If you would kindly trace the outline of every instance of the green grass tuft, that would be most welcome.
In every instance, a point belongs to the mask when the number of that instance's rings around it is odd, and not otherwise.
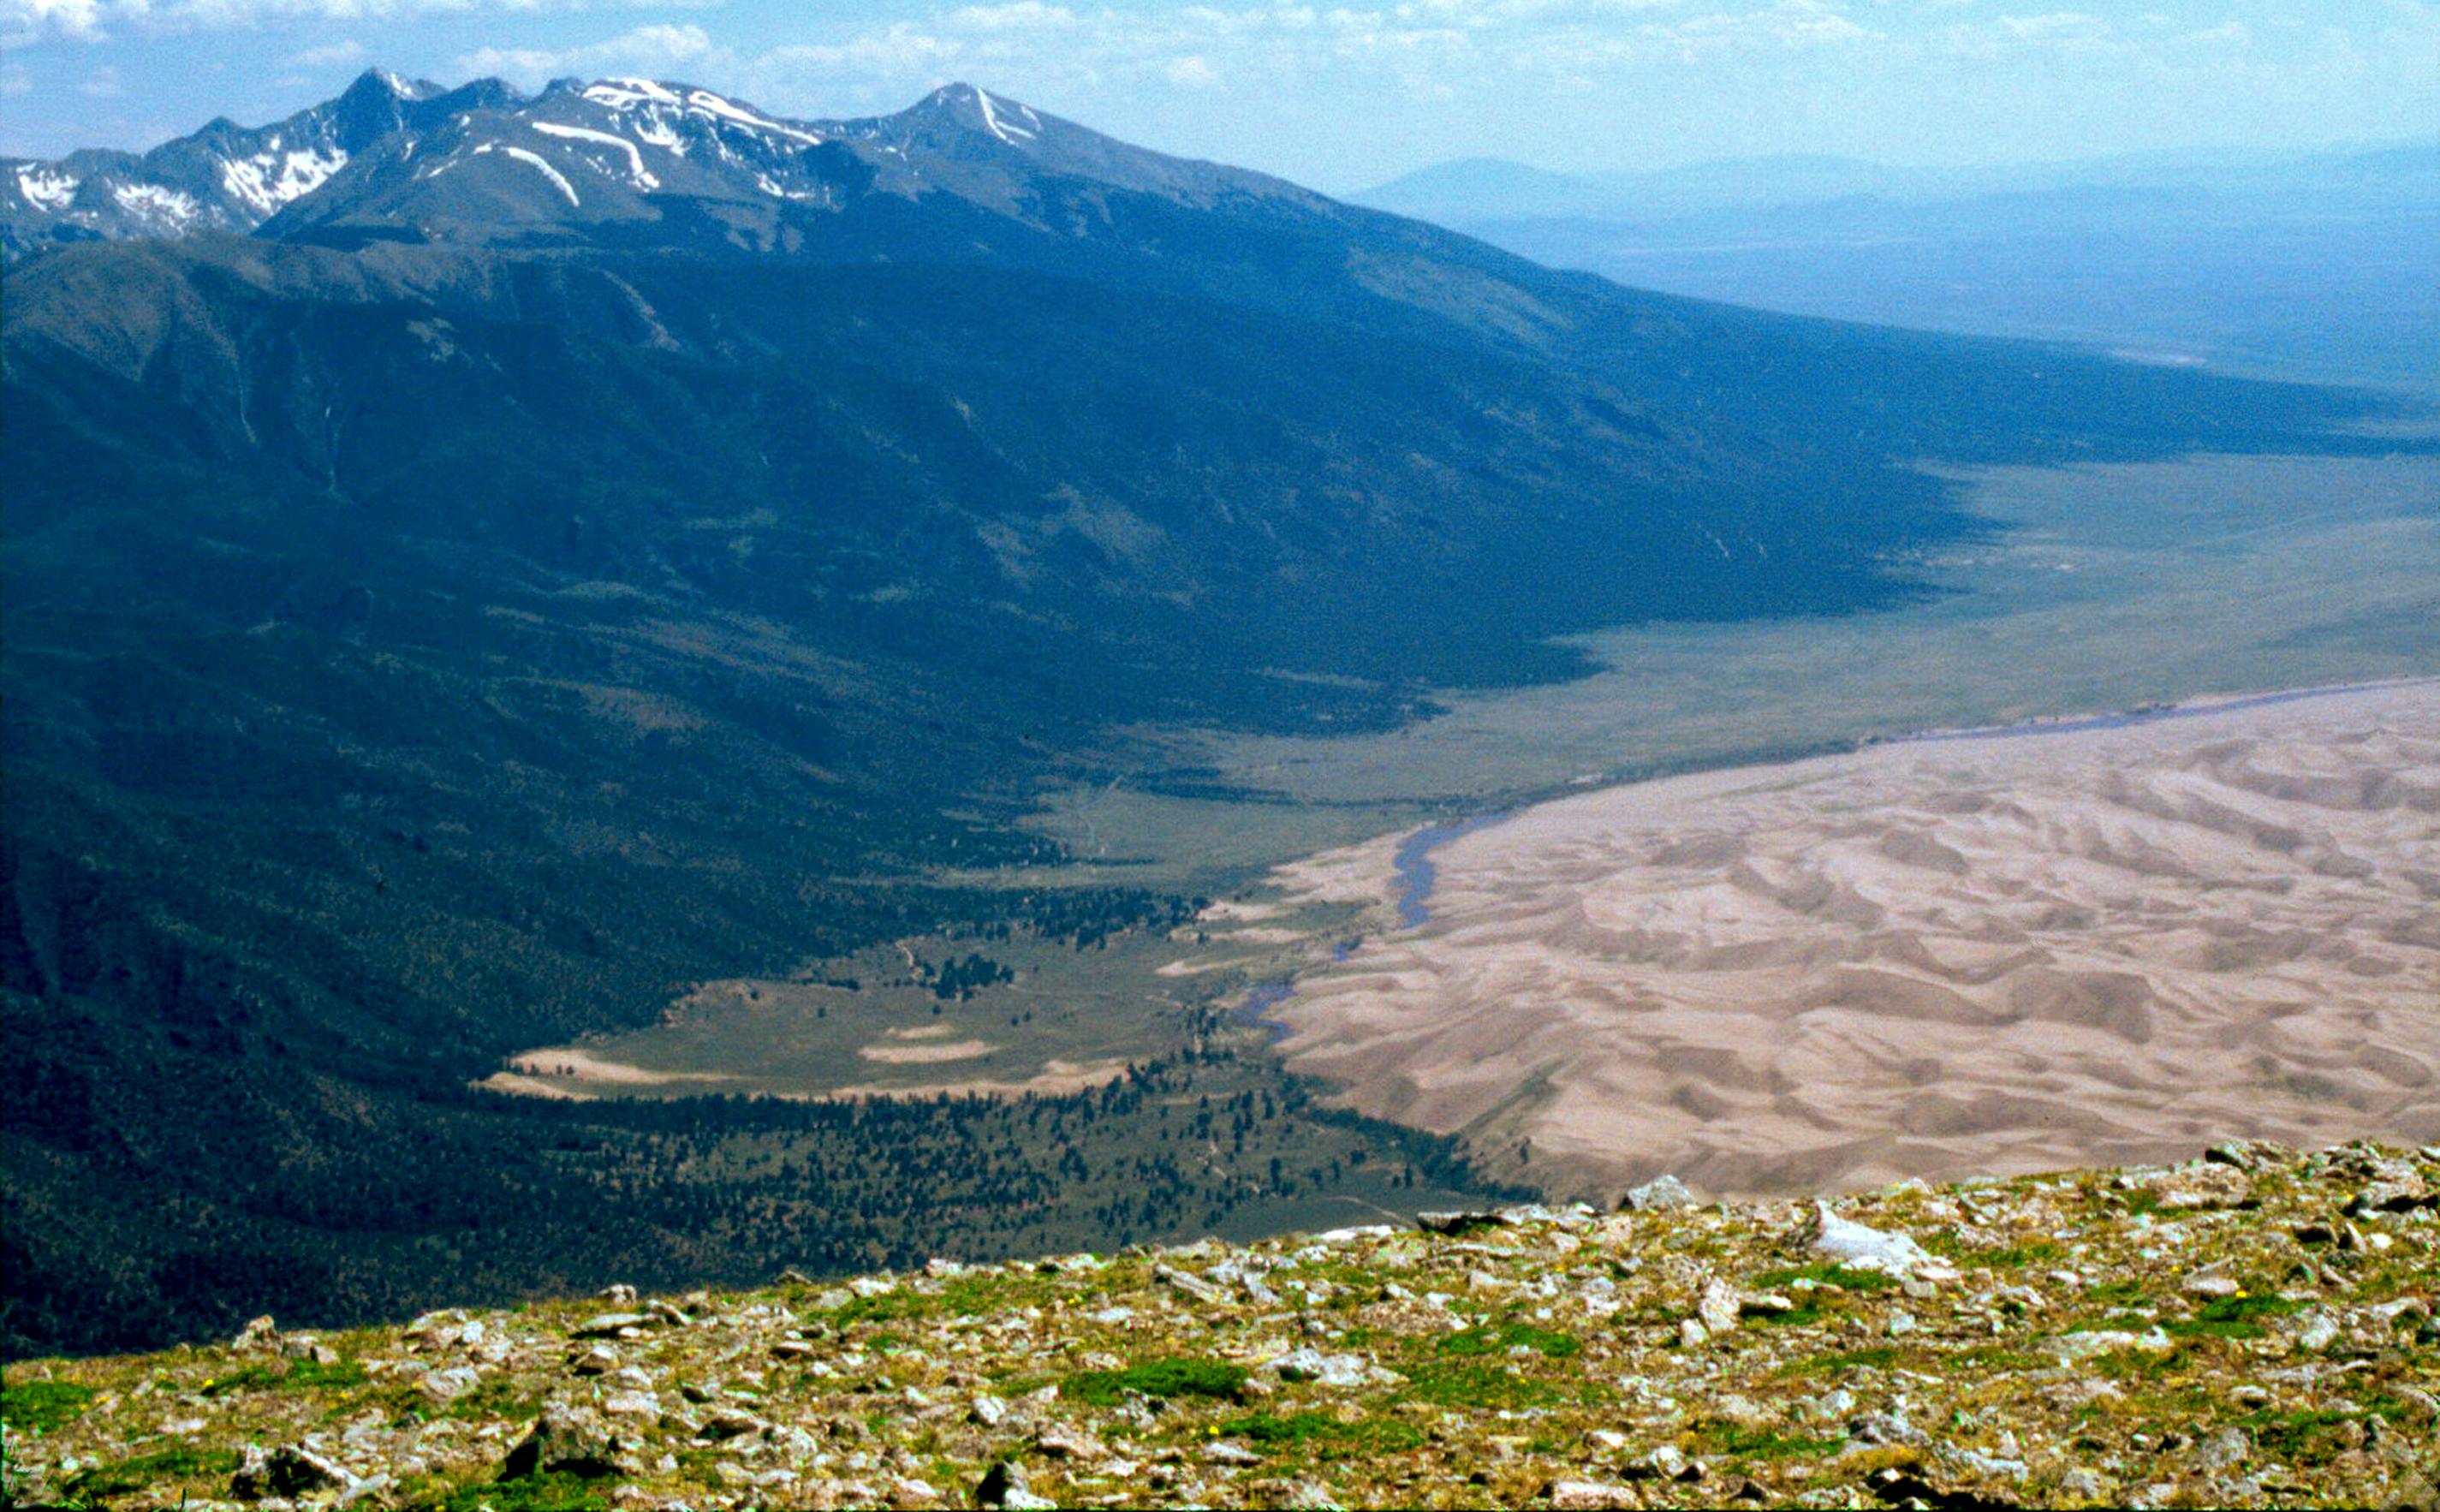
[[[1754,1284],[1761,1288],[1774,1288],[1788,1286],[1799,1281],[1811,1281],[1817,1285],[1861,1292],[1877,1292],[1895,1288],[1899,1282],[1882,1271],[1846,1267],[1834,1263],[1821,1263],[1803,1267],[1770,1270],[1756,1276]]]
[[[202,1389],[203,1395],[215,1397],[241,1393],[271,1391],[300,1391],[315,1389],[346,1390],[364,1384],[369,1377],[362,1362],[344,1359],[332,1364],[324,1365],[309,1359],[296,1360],[248,1364],[237,1371],[206,1383]]]
[[[1216,1436],[1238,1437],[1265,1449],[1301,1449],[1313,1448],[1355,1450],[1372,1454],[1412,1451],[1427,1442],[1427,1435],[1416,1425],[1393,1418],[1371,1417],[1348,1424],[1323,1412],[1303,1412],[1283,1415],[1262,1413],[1225,1420],[1215,1426]]]
[[[1852,1369],[1866,1368],[1883,1370],[1893,1368],[1901,1357],[1901,1350],[1892,1346],[1868,1346],[1857,1349],[1791,1360],[1778,1367],[1773,1374],[1783,1378],[1837,1375]]]
[[[237,1451],[224,1449],[203,1449],[183,1446],[173,1449],[122,1460],[81,1471],[66,1482],[68,1494],[79,1499],[101,1499],[122,1496],[168,1482],[221,1478],[232,1473],[242,1462]]]
[[[1582,1341],[1572,1335],[1516,1322],[1503,1322],[1465,1329],[1441,1339],[1435,1346],[1436,1353],[1446,1356],[1472,1357],[1505,1354],[1521,1346],[1552,1359],[1568,1359],[1581,1353]]]
[[[1569,1399],[1566,1392],[1548,1382],[1524,1377],[1499,1365],[1479,1360],[1438,1360],[1406,1368],[1410,1379],[1403,1396],[1438,1405],[1480,1409],[1521,1408],[1554,1405]]]
[[[1098,1406],[1117,1406],[1128,1390],[1163,1398],[1197,1396],[1235,1400],[1249,1375],[1246,1368],[1218,1360],[1186,1358],[1148,1361],[1116,1371],[1087,1371],[1069,1376],[1060,1386],[1062,1396]]]
[[[98,1394],[93,1388],[65,1382],[36,1380],[0,1389],[0,1422],[12,1431],[42,1434],[73,1422],[82,1415]]]
[[[610,1484],[561,1473],[552,1473],[504,1484],[475,1484],[460,1486],[440,1505],[446,1512],[479,1512],[483,1509],[517,1508],[521,1512],[604,1512],[611,1507]]]

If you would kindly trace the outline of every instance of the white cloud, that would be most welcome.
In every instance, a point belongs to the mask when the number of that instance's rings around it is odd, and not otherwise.
[[[1038,0],[1015,0],[1012,3],[996,6],[967,7],[952,12],[946,20],[951,26],[979,31],[1059,31],[1074,28],[1078,19],[1072,10],[1064,6],[1041,4]]]
[[[702,27],[691,25],[655,24],[637,27],[602,42],[561,50],[482,48],[456,59],[457,68],[471,76],[496,75],[526,85],[537,84],[554,77],[619,70],[650,74],[673,73],[690,67],[725,67],[734,60],[727,50],[717,45]]]
[[[895,104],[906,94],[955,79],[1077,98],[1125,89],[1210,91],[1222,85],[1283,93],[1302,87],[1347,95],[1384,85],[1414,98],[1442,98],[1524,71],[1583,88],[1622,68],[1660,61],[1857,44],[1879,37],[1832,0],[1757,0],[1676,20],[1660,19],[1695,0],[1387,0],[1381,4],[1320,6],[1291,0],[1204,0],[1174,9],[1070,6],[1038,0],[942,9],[765,52],[747,63],[744,86],[769,108],[818,112]]]
[[[114,66],[102,66],[92,69],[77,86],[79,93],[90,98],[102,99],[119,98],[125,92],[119,70]]]
[[[157,35],[203,30],[252,28],[270,24],[307,21],[366,22],[481,10],[533,13],[646,9],[706,9],[721,0],[0,0],[0,45],[22,45],[44,42],[99,43],[120,32]]]
[[[334,44],[304,49],[293,55],[290,62],[305,67],[322,68],[350,66],[363,62],[368,55],[365,45],[353,39],[348,39]]]
[[[106,41],[106,0],[0,0],[0,45],[16,45],[54,37],[80,42]]]
[[[2073,11],[2056,11],[2033,14],[2003,14],[1988,22],[1950,26],[1933,35],[1934,45],[1952,55],[1994,60],[2009,54],[2042,49],[2091,54],[2126,51],[2109,21],[2094,14]]]
[[[2060,11],[2029,16],[2003,15],[1999,20],[2000,29],[2019,42],[2039,42],[2108,36],[2109,29],[2108,23],[2088,13]]]

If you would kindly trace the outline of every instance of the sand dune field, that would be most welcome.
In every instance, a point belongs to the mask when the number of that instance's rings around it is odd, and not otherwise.
[[[2192,1156],[2199,1143],[2246,1134],[2317,1144],[2366,1134],[2412,1143],[2440,1142],[2440,683],[2418,682],[2111,729],[1897,743],[1846,755],[1625,786],[1540,805],[1441,847],[1427,923],[1374,934],[1345,962],[1309,973],[1275,1013],[1293,1069],[1336,1080],[1357,1109],[1439,1131],[1469,1130],[1503,1174],[1516,1168],[1555,1192],[1604,1198],[1664,1170],[1713,1195],[1778,1193]],[[1390,902],[1393,837],[1283,869],[1291,896]]]

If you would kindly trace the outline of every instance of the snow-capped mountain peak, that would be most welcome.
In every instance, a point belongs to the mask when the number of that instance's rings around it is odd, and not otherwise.
[[[221,121],[143,154],[88,151],[53,162],[0,159],[0,230],[10,257],[63,241],[179,236],[203,229],[304,239],[574,243],[612,234],[620,243],[775,248],[830,238],[829,229],[781,224],[876,195],[907,202],[943,193],[994,217],[1068,236],[1087,235],[1108,213],[1085,202],[1114,189],[1205,205],[1229,195],[1327,203],[1261,175],[1163,156],[1113,140],[969,82],[946,83],[903,112],[870,118],[802,121],[696,84],[632,76],[562,80],[529,97],[493,79],[450,89],[375,68],[326,103],[259,129]]]

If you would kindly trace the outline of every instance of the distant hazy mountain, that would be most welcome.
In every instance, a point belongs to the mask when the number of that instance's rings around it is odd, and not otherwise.
[[[1638,172],[1562,174],[1498,159],[1468,159],[1429,166],[1350,197],[1355,203],[1444,224],[1498,219],[1612,217],[1830,199],[1858,193],[1888,193],[1909,175],[1857,160],[1823,155],[1781,154]]]
[[[2432,389],[2440,375],[2440,142],[2304,153],[2155,153],[2088,161],[1967,169],[1899,169],[1830,158],[1762,158],[1642,173],[1569,176],[1480,160],[1429,168],[1356,197],[1359,201],[1449,225],[1551,265],[1585,268],[1633,285],[1798,313],[1967,333],[2064,339],[2158,358]]]
[[[1713,161],[1653,171],[1564,173],[1482,157],[1432,165],[1350,196],[1352,202],[1450,225],[1522,219],[1584,218],[1633,222],[1725,210],[1809,206],[1859,199],[1913,204],[2094,190],[2140,190],[2239,203],[2260,195],[2367,198],[2376,203],[2428,200],[2440,187],[2440,141],[2299,153],[2183,151],[2132,153],[2096,159],[1956,168],[1900,167],[1830,155],[1783,154]]]
[[[370,74],[334,102],[258,133],[219,126],[155,152],[9,165],[0,459],[9,481],[0,671],[0,999],[8,1065],[5,1349],[157,1340],[276,1310],[324,1319],[433,1301],[470,1233],[483,1234],[491,1294],[704,1262],[689,1238],[629,1229],[622,1211],[540,1212],[483,1159],[420,1165],[392,1156],[437,1130],[523,1161],[590,1136],[462,1091],[508,1051],[655,1019],[678,986],[938,927],[1175,917],[1173,899],[934,887],[938,871],[1052,855],[1017,819],[1049,782],[1099,772],[1142,726],[1176,723],[1322,730],[1394,723],[1437,686],[1554,677],[1578,664],[1549,637],[1604,623],[1857,611],[1916,591],[1893,567],[1976,529],[1923,463],[2317,447],[2362,401],[2007,345],[1795,319],[1629,290],[1248,171],[1160,156],[963,84],[871,120],[794,121],[691,85],[640,80],[439,90]]]

